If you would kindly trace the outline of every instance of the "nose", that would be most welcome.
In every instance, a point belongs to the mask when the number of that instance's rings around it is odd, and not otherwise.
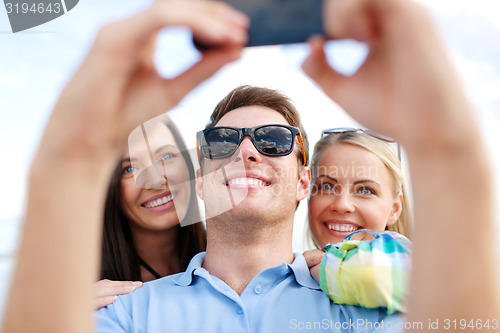
[[[237,155],[238,153],[239,157],[234,160],[238,162],[240,158],[244,161],[254,162],[259,163],[262,161],[262,154],[257,150],[249,136],[245,136],[242,141],[238,149]]]
[[[136,178],[136,185],[142,188],[149,189],[166,189],[166,182],[167,178],[166,173],[163,167],[162,163],[154,163],[148,167],[143,170]]]
[[[330,209],[338,213],[345,214],[354,212],[355,208],[352,197],[348,191],[341,189],[336,194],[331,196],[331,200]]]

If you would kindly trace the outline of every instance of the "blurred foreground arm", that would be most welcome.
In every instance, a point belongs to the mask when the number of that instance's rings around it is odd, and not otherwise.
[[[369,44],[370,52],[363,66],[350,78],[338,73],[327,64],[323,48],[323,40],[318,37],[310,39],[311,53],[303,65],[305,72],[334,100],[364,126],[394,138],[405,146],[410,161],[414,200],[415,226],[413,268],[408,320],[422,322],[425,330],[428,321],[439,319],[442,326],[444,320],[500,319],[498,286],[493,249],[494,242],[490,169],[475,116],[467,100],[459,79],[425,11],[413,2],[401,0],[327,0],[325,11],[326,30],[331,38],[352,38]]]
[[[126,143],[126,139],[131,130],[141,123],[168,110],[181,100],[185,94],[228,62],[237,59],[246,40],[247,18],[224,4],[200,1],[172,1],[158,0],[143,12],[129,18],[106,25],[99,33],[87,58],[61,94],[46,129],[30,171],[28,205],[23,236],[4,321],[2,332],[89,332],[93,331],[94,284],[98,276],[99,252],[103,208],[108,181],[115,163]],[[196,38],[221,47],[205,53],[200,61],[178,77],[171,79],[160,78],[152,61],[156,34],[162,28],[170,25],[189,26]]]

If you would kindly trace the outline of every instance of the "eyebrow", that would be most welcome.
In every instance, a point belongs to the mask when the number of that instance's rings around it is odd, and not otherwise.
[[[166,144],[162,146],[161,146],[155,150],[154,155],[156,155],[163,150],[167,148],[172,147],[178,150],[178,146],[171,144]],[[138,161],[137,160],[137,158],[133,158],[127,157],[126,158],[122,158],[121,163],[125,163],[130,162],[130,163]]]
[[[122,164],[127,162],[131,162],[136,160],[137,159],[133,158],[132,159],[129,157],[125,158],[122,158],[121,161]]]
[[[328,176],[330,175],[326,175],[322,174],[324,175],[318,175],[320,176],[316,177],[316,179],[318,178],[325,177],[333,181],[338,183],[338,180],[335,178]]]
[[[375,184],[380,185],[378,182],[370,179],[361,179],[363,180],[358,180],[353,183],[355,185],[362,183],[371,183]]]
[[[363,183],[372,183],[376,184],[380,186],[380,184],[376,181],[369,179],[362,179],[354,182],[353,185],[355,185]],[[327,178],[334,182],[338,183],[338,180],[335,178],[331,177],[328,175],[322,174],[324,175],[319,175],[316,179],[323,177]]]
[[[157,154],[161,151],[165,149],[170,147],[175,148],[180,151],[178,146],[171,144],[166,144],[162,146],[161,146],[155,150],[154,154],[156,155]]]

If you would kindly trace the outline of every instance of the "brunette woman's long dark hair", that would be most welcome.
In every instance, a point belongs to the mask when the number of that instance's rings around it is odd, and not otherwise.
[[[113,174],[108,191],[105,208],[102,249],[101,279],[106,279],[124,281],[141,281],[139,258],[133,242],[128,220],[121,208],[120,194],[121,190],[121,161]],[[183,227],[177,225],[176,249],[178,249],[180,268],[182,272],[186,269],[192,257],[199,252],[204,251],[206,247],[206,235],[202,223],[196,223],[192,224],[188,221],[201,221],[194,185],[191,185],[191,192],[189,205],[184,220],[190,224]],[[195,175],[193,165],[185,144],[176,126],[167,120],[165,124],[172,134],[187,165],[190,179],[194,181]]]

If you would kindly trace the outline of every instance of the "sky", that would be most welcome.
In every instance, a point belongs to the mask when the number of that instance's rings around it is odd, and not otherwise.
[[[105,22],[125,16],[147,6],[151,1],[95,0],[82,0],[73,10],[55,20],[21,33],[12,34],[5,10],[0,6],[0,143],[2,186],[0,193],[0,313],[2,308],[18,237],[25,203],[28,170],[50,112],[61,90],[85,56],[99,27]],[[280,89],[292,98],[300,111],[312,146],[319,138],[322,129],[332,127],[358,126],[347,114],[325,96],[300,70],[300,63],[307,53],[306,45],[286,45],[288,46],[250,48],[245,50],[242,59],[226,67],[187,96],[171,114],[183,133],[189,148],[194,148],[194,133],[205,126],[212,108],[228,91],[240,84],[250,84]],[[489,149],[497,184],[500,173],[500,159],[495,144],[499,142],[500,105],[500,3],[496,0],[438,0],[417,0],[429,9],[477,113],[485,141]],[[172,29],[161,34],[155,60],[161,73],[168,76],[181,72],[199,57],[190,44],[189,33],[183,29]],[[361,44],[347,41],[331,42],[328,48],[329,61],[338,69],[348,74],[354,72],[366,56],[367,48]],[[305,248],[302,243],[306,205],[302,204],[297,212],[294,236],[294,251],[300,251]],[[500,207],[498,197],[495,206]]]

